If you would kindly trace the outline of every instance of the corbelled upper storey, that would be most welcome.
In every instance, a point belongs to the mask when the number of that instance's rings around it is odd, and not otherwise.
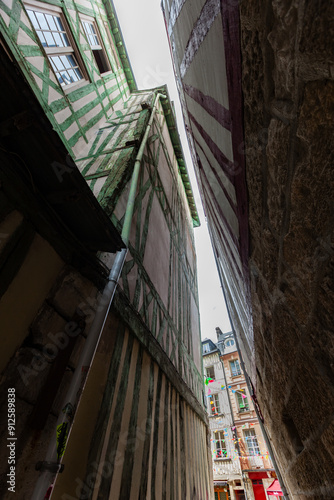
[[[86,157],[96,136],[111,116],[126,107],[131,95],[137,88],[113,4],[110,0],[99,1],[71,0],[59,1],[12,0],[0,3],[0,20],[5,41],[53,126],[73,159]],[[169,101],[164,104],[165,114],[192,216],[194,225],[198,225],[199,221],[187,172],[179,137],[175,125],[175,118]],[[138,143],[132,145],[136,150]]]

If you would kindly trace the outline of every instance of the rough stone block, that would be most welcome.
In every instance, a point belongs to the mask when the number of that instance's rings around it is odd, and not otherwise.
[[[49,295],[49,300],[58,311],[66,317],[71,318],[74,314],[77,308],[83,309],[83,312],[87,315],[91,315],[95,305],[96,305],[97,291],[93,284],[75,271],[68,267],[67,266],[61,274],[56,284]]]
[[[269,219],[272,226],[278,235],[281,234],[285,211],[287,193],[288,167],[288,158],[290,142],[289,140],[290,132],[290,125],[276,119],[271,119],[268,131],[268,142],[266,148],[267,166],[268,170],[267,181],[267,200]]]
[[[30,340],[35,344],[39,344],[44,345],[50,343],[50,333],[54,335],[59,332],[64,332],[64,329],[66,322],[52,307],[45,303],[39,311],[31,326],[31,335]]]

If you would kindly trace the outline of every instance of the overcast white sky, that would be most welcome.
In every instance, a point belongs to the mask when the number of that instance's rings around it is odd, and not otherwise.
[[[175,104],[179,131],[198,209],[202,226],[194,230],[197,254],[201,326],[202,338],[208,337],[216,341],[215,327],[219,326],[222,331],[230,331],[230,326],[211,246],[204,215],[196,183],[194,171],[183,124],[182,114],[177,91],[163,16],[161,11],[160,0],[113,0],[121,27],[125,43],[137,84],[139,89],[151,88],[163,84],[167,84],[170,96]]]

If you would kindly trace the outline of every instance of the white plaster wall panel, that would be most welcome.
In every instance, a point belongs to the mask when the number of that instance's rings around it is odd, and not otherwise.
[[[227,109],[229,109],[229,98],[228,93],[225,60],[224,44],[221,15],[218,15],[211,28],[195,55],[193,60],[183,78],[183,82],[195,87],[205,94],[210,96]],[[207,65],[214,68],[214,72],[202,71]],[[179,59],[182,59],[183,53],[179,53]]]
[[[77,131],[78,133],[79,128],[76,122],[69,127],[69,128],[64,131],[64,135],[67,140],[69,140]]]
[[[0,13],[3,20],[7,27],[9,26],[11,18],[10,20],[10,17],[2,10],[0,10]]]
[[[226,228],[225,224],[220,218],[220,213],[217,213],[217,208],[214,201],[210,201],[207,205],[207,217],[210,222],[211,231],[218,239],[218,231],[223,231],[224,235],[223,247],[219,247],[224,253],[224,259],[226,253],[228,258],[225,262],[232,271],[238,276],[234,279],[238,279],[238,286],[241,286],[241,289],[245,288],[242,281],[240,281],[240,276],[242,267],[238,250],[235,245],[235,244]],[[220,223],[217,229],[217,218]],[[208,196],[209,194],[206,190],[205,194]]]
[[[79,110],[85,105],[95,100],[97,96],[97,94],[95,90],[93,91],[87,95],[71,103],[72,107],[75,112]]]
[[[79,5],[80,5],[90,10],[92,10],[92,5],[90,1],[86,0],[76,0],[76,4]]]
[[[171,208],[172,205],[172,196],[173,186],[175,190],[173,178],[166,157],[165,151],[161,148],[159,156],[158,172],[167,197],[168,203]]]
[[[229,160],[233,163],[233,158],[232,139],[231,132],[225,128],[213,117],[199,104],[195,100],[190,97],[186,95],[186,101],[188,108],[190,112],[198,122],[227,158]],[[192,124],[192,129],[196,129],[196,125]]]
[[[228,297],[233,305],[231,312],[233,315],[232,319],[234,323],[244,330],[248,343],[246,353],[250,347],[252,350],[254,342],[251,335],[252,327],[252,319],[249,315],[241,296],[246,293],[243,282],[236,274],[231,267],[230,263],[226,260],[224,248],[218,248],[219,256],[220,256],[218,260],[220,265],[221,274],[224,282],[224,289],[227,291]],[[214,231],[213,231],[216,243],[218,242],[218,238]],[[239,341],[242,345],[244,340],[240,337]],[[229,279],[227,280],[226,272],[229,272]],[[239,258],[239,267],[241,267],[241,263]]]
[[[239,239],[239,225],[237,217],[223,191],[218,184],[216,178],[214,183],[210,182],[211,177],[213,180],[214,178],[211,174],[211,169],[208,167],[205,156],[201,150],[198,150],[198,154],[202,163],[203,168],[207,177],[210,184],[211,189],[214,195],[215,201],[218,205],[220,210],[224,215],[236,238]],[[219,217],[219,214],[216,215]]]
[[[110,102],[108,97],[105,97],[102,102],[103,107],[106,108],[110,105]]]
[[[109,176],[104,176],[106,177],[101,177],[97,179],[94,185],[93,190],[94,195],[97,197],[103,187],[103,186],[106,181],[108,177]]]
[[[38,46],[36,42],[24,31],[23,32],[22,28],[19,28],[18,32],[17,41],[17,45],[19,46],[21,45]],[[23,18],[26,20],[26,17]]]
[[[8,7],[10,8],[8,9],[12,9],[13,4],[13,0],[3,0],[3,3]]]
[[[27,57],[26,60],[32,65],[40,71],[43,72],[45,61],[45,57],[41,56],[34,56],[32,57]]]
[[[224,187],[231,200],[235,205],[237,204],[235,190],[234,186],[230,180],[226,175],[222,168],[216,159],[208,146],[195,126],[193,129],[193,135],[194,137],[200,145],[205,154],[209,161],[211,166],[215,169],[216,174]],[[212,174],[209,177],[211,180]],[[197,147],[198,150],[201,149]]]
[[[68,107],[67,107],[62,110],[54,114],[54,116],[58,124],[60,124],[64,122],[72,113],[71,109]],[[58,97],[59,99],[59,94]]]
[[[63,97],[63,92],[61,88],[59,86],[56,91],[50,84],[49,88],[48,97],[48,104],[50,104],[55,101],[62,97]],[[52,70],[50,68],[49,73],[49,77],[51,81],[58,85],[58,82]]]
[[[190,2],[185,2],[175,23],[173,28],[170,24],[174,21],[171,17],[168,28],[169,35],[172,39],[171,27],[173,31],[178,33],[177,39],[173,38],[173,42],[177,48],[179,53],[184,53],[187,44],[194,26],[196,22],[205,3],[205,0],[193,0]]]
[[[75,10],[68,8],[67,11],[72,20],[74,25],[76,24],[76,20],[77,12]]]
[[[150,227],[155,228],[154,232],[149,230],[148,233],[143,263],[146,270],[161,299],[167,308],[168,302],[168,298],[169,268],[168,268],[170,245],[170,234],[163,214],[162,213],[159,202],[155,194],[154,196],[150,218]],[[156,259],[156,255],[159,255],[159,259]]]
[[[32,75],[36,82],[40,90],[42,91],[43,87],[43,80],[41,78],[34,74],[32,74]]]

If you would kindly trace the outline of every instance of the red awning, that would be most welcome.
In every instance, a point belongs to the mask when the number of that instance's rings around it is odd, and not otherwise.
[[[268,489],[266,491],[268,495],[270,495],[283,496],[283,492],[281,490],[280,484],[278,480],[279,479],[275,479]]]

